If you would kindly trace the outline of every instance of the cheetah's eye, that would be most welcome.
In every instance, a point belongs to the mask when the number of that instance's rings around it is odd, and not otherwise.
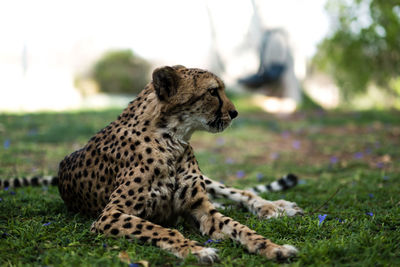
[[[209,88],[208,91],[212,96],[217,96],[218,94],[218,88]]]

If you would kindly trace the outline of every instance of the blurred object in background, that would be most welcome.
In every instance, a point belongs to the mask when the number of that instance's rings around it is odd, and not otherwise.
[[[132,50],[116,50],[108,52],[104,55],[95,63],[91,76],[98,83],[100,92],[116,94],[116,93],[129,94],[138,94],[146,85],[150,79],[150,64],[145,60],[133,54]]]
[[[290,55],[290,51],[287,45],[287,40],[286,36],[282,30],[278,29],[272,30],[266,30],[263,34],[261,40],[259,62],[260,60],[258,71],[257,73],[247,77],[239,79],[239,82],[249,88],[259,88],[259,87],[277,82],[281,79],[283,73],[287,70],[288,60]]]
[[[400,109],[400,0],[355,0],[351,1],[345,0],[328,0],[326,7],[331,19],[332,29],[326,38],[319,44],[317,52],[312,61],[313,68],[323,72],[333,78],[340,90],[342,104],[349,108],[386,108],[394,107]]]
[[[238,2],[226,1],[207,1],[208,13],[211,18],[212,38],[212,45],[213,53],[219,56],[210,58],[211,66],[218,66],[214,70],[221,76],[228,86],[239,91],[244,87],[236,83],[239,79],[252,87],[258,87],[251,92],[257,93],[254,105],[260,105],[264,110],[272,112],[293,112],[300,103],[302,94],[300,84],[306,76],[307,59],[315,53],[315,45],[327,31],[328,25],[323,9],[324,1],[266,1],[251,0]],[[247,78],[245,82],[242,78]]]
[[[121,50],[134,51],[134,55],[145,60],[151,64],[151,69],[158,66],[182,64],[188,67],[197,67],[211,70],[224,79],[228,90],[238,89],[237,79],[257,73],[260,63],[259,57],[264,29],[283,29],[290,38],[287,43],[293,58],[293,73],[301,84],[306,76],[307,58],[311,58],[316,50],[316,45],[326,33],[328,28],[327,17],[323,10],[325,0],[237,1],[224,0],[214,1],[201,0],[193,1],[172,0],[168,1],[157,0],[139,1],[118,0],[112,1],[70,1],[56,2],[48,0],[28,1],[0,1],[0,111],[15,111],[19,112],[45,110],[62,110],[125,105],[134,96],[126,97],[110,96],[100,92],[100,86],[90,79],[90,71],[96,62],[106,51]],[[141,72],[137,75],[149,80],[147,75]],[[133,94],[137,91],[132,86],[132,91],[126,90]],[[292,99],[299,99],[297,95]]]
[[[270,112],[293,112],[296,108],[297,104],[301,104],[301,90],[294,72],[294,66],[293,59],[288,42],[287,34],[281,29],[271,29],[265,31],[262,35],[260,47],[259,65],[257,73],[251,75],[244,78],[239,79],[239,83],[252,90],[263,94],[269,96],[260,102],[258,101],[255,103],[260,103],[261,107]]]

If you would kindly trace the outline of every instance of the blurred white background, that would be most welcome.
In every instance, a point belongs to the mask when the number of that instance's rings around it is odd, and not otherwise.
[[[306,61],[315,53],[317,44],[329,31],[328,17],[324,9],[325,0],[310,0],[252,1],[248,0],[236,1],[222,0],[216,1],[196,0],[190,1],[178,0],[164,1],[160,0],[132,1],[117,0],[111,1],[52,1],[48,0],[28,1],[0,1],[0,111],[62,110],[82,107],[85,102],[74,86],[74,80],[77,74],[87,71],[96,59],[107,50],[119,48],[130,48],[135,53],[151,62],[154,66],[182,64],[188,67],[197,67],[214,70],[216,53],[227,68],[221,74],[228,84],[233,83],[240,75],[255,72],[258,67],[257,35],[265,28],[283,28],[288,34],[295,61],[295,72],[300,81],[306,77]],[[255,22],[254,9],[258,15]]]

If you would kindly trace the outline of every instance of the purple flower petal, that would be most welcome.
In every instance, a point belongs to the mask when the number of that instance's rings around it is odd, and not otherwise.
[[[327,215],[328,214],[322,214],[324,215],[319,214],[321,215],[318,215],[319,223],[319,225],[322,224],[325,219],[326,219]]]
[[[375,143],[375,148],[380,148],[380,146],[381,146],[379,141],[378,141],[376,142]]]
[[[4,149],[8,149],[10,147],[11,143],[10,139],[6,139],[3,144]]]
[[[354,158],[357,159],[362,159],[364,155],[363,156],[363,152],[358,152],[354,154]]]
[[[236,175],[238,179],[239,177],[239,179],[244,177],[245,176],[245,172],[243,170],[238,170],[240,171],[237,171]]]
[[[8,191],[9,189],[9,187],[5,187],[4,190],[4,191]]]
[[[103,248],[107,248],[107,244],[105,243],[102,244]]]
[[[300,149],[301,145],[301,142],[297,140],[293,141],[292,145],[295,150]]]
[[[286,139],[287,138],[291,135],[290,134],[288,131],[283,131],[281,134],[282,137]]]
[[[257,181],[261,181],[264,176],[262,173],[257,173],[256,175]]]
[[[368,215],[372,217],[374,214],[371,212],[367,212],[366,215]]]
[[[225,162],[228,164],[233,164],[234,162],[235,161],[231,158],[226,158]]]
[[[382,162],[378,162],[376,165],[376,167],[381,169],[384,168],[385,164]]]
[[[332,165],[338,163],[338,158],[336,156],[332,156],[330,159],[330,162]]]
[[[13,191],[10,191],[11,196],[12,195],[15,195],[17,193]]]
[[[47,226],[51,224],[53,222],[46,222],[48,223],[44,223],[43,226]]]
[[[219,239],[216,240],[211,239],[207,240],[205,243],[204,241],[204,245],[206,245],[212,243],[219,243],[222,241]]]
[[[223,138],[217,138],[216,140],[216,144],[220,146],[221,146],[225,144],[225,139]]]
[[[132,267],[140,267],[140,265],[136,263],[131,263],[127,266]]]
[[[374,196],[371,192],[369,195],[370,198],[374,198]]]
[[[2,202],[2,200],[4,199],[0,198],[0,202]]]
[[[275,160],[279,158],[279,153],[275,152],[271,152],[273,153],[270,153],[269,157],[271,160]]]

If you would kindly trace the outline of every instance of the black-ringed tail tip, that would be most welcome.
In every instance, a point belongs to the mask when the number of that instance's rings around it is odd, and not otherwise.
[[[9,188],[15,188],[29,186],[47,186],[51,185],[53,186],[57,186],[58,182],[58,177],[56,176],[35,176],[31,177],[24,177],[18,178],[4,179],[0,179],[0,189]]]
[[[267,192],[274,192],[286,190],[293,187],[297,185],[298,181],[298,177],[295,175],[290,173],[275,181],[266,185],[260,185],[250,188],[246,189],[256,194]]]

